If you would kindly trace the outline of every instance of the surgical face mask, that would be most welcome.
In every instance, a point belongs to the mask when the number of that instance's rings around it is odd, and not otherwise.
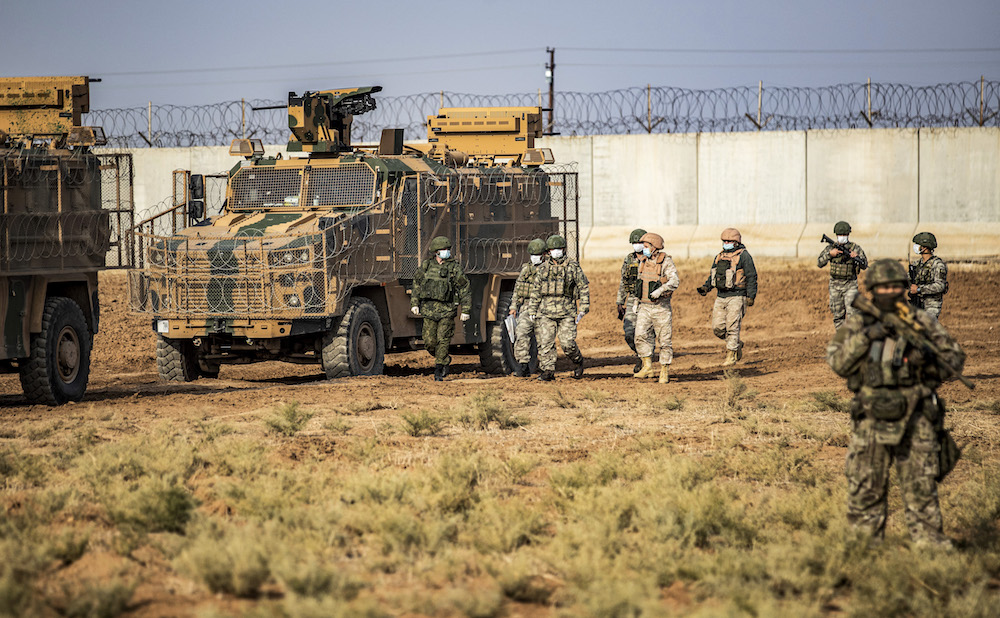
[[[843,244],[847,243],[849,239],[849,235],[838,235],[837,237],[837,241],[839,244]]]
[[[535,266],[540,265],[543,261],[543,256],[541,255],[530,255],[530,260],[532,264],[537,265]]]
[[[632,245],[635,253],[639,253],[643,252],[644,246],[642,243],[633,243]]]
[[[912,245],[913,253],[919,255],[921,252],[921,246],[916,244]]]
[[[650,257],[652,253],[652,249],[651,248],[643,247],[642,252],[646,257]]]
[[[726,242],[724,243],[723,244],[723,249],[726,251],[730,251],[734,249],[735,245],[735,243],[731,242]]]
[[[555,248],[550,251],[550,253],[551,257],[555,259],[559,259],[563,257],[564,253],[564,250],[560,248]]]
[[[449,259],[451,256],[451,251],[448,249],[442,249],[437,252],[438,257],[439,257],[443,260],[445,259]]]

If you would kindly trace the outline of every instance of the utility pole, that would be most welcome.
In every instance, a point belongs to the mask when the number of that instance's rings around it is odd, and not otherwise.
[[[554,59],[555,49],[547,47],[546,50],[549,55],[549,61],[545,66],[546,70],[545,75],[548,81],[549,91],[548,120],[547,129],[542,133],[548,135],[554,135],[554,121],[553,117],[554,111],[554,75],[555,63]]]

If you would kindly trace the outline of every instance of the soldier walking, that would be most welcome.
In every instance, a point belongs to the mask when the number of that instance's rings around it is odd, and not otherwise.
[[[901,264],[888,258],[875,261],[865,283],[873,302],[855,301],[867,311],[850,315],[827,347],[827,362],[855,394],[851,407],[852,435],[847,456],[848,522],[879,540],[884,537],[890,467],[894,460],[905,507],[906,525],[915,543],[951,547],[951,543],[944,534],[936,485],[958,460],[953,441],[943,431],[944,406],[934,391],[948,375],[960,375],[966,356],[958,344],[928,312],[903,304],[908,276]],[[918,332],[920,345],[915,347],[912,333]]]
[[[660,370],[658,382],[665,385],[669,379],[669,366],[672,362],[672,312],[671,301],[672,293],[679,287],[679,278],[677,270],[670,256],[663,252],[664,246],[663,238],[659,234],[647,233],[640,237],[644,247],[643,252],[645,259],[639,263],[635,293],[639,304],[636,322],[636,348],[641,361],[641,370],[633,375],[637,378],[646,378],[654,375],[652,360],[657,338],[660,344]]]
[[[429,250],[435,254],[421,264],[414,276],[411,298],[411,313],[423,319],[422,335],[425,348],[435,359],[434,381],[441,381],[448,373],[450,363],[449,346],[455,330],[455,318],[460,305],[462,322],[469,321],[471,310],[470,284],[461,267],[451,255],[452,242],[446,236],[437,236],[429,243]]]
[[[747,308],[754,305],[757,291],[757,275],[752,257],[741,242],[741,234],[736,228],[726,228],[721,235],[723,249],[715,258],[706,282],[696,290],[704,297],[714,287],[718,292],[713,308],[712,319],[713,332],[718,338],[726,340],[726,358],[723,365],[730,366],[742,359],[743,343],[740,338],[741,323]]]
[[[630,233],[629,240],[633,250],[625,256],[621,269],[621,277],[616,299],[618,317],[623,323],[623,329],[626,342],[633,352],[637,351],[635,339],[637,311],[635,292],[640,262],[645,259],[643,252],[644,245],[641,239],[647,232],[642,229],[635,229]],[[642,366],[641,359],[637,358],[633,373],[638,372]]]
[[[859,272],[868,268],[868,260],[862,248],[849,240],[851,225],[845,221],[840,221],[834,225],[836,243],[827,245],[818,257],[817,264],[820,269],[830,263],[829,304],[835,327],[839,329],[844,323],[845,319],[857,312],[851,304],[859,292],[857,280]]]
[[[578,263],[565,255],[566,241],[562,236],[554,235],[547,238],[546,245],[549,251],[549,259],[540,266],[536,277],[531,286],[529,302],[529,318],[535,320],[536,336],[541,374],[538,379],[544,381],[553,381],[556,358],[555,342],[557,337],[564,353],[575,364],[574,378],[581,379],[584,371],[583,357],[576,343],[577,325],[590,308],[589,282]]]
[[[534,239],[528,243],[529,261],[523,265],[515,284],[509,314],[514,315],[521,314],[516,324],[513,350],[515,359],[518,364],[514,372],[517,377],[530,377],[530,355],[531,341],[535,333],[535,322],[529,316],[527,311],[531,285],[537,274],[539,266],[543,263],[546,252],[546,241],[541,239]]]
[[[909,273],[909,293],[911,304],[922,309],[934,317],[939,319],[943,303],[943,297],[949,287],[947,279],[947,265],[942,259],[934,254],[937,244],[936,237],[930,232],[920,232],[913,237],[913,252],[919,256],[919,260],[910,264]]]

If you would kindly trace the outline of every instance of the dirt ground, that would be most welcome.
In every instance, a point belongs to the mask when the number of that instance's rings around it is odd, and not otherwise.
[[[324,381],[320,367],[273,363],[223,367],[219,380],[200,380],[187,384],[170,384],[158,381],[154,358],[155,336],[146,317],[129,312],[124,272],[110,271],[101,274],[102,322],[94,346],[90,383],[85,400],[58,410],[25,404],[16,374],[0,376],[0,419],[69,413],[76,407],[97,403],[118,406],[136,414],[153,413],[158,417],[185,416],[194,407],[211,412],[260,407],[273,400],[351,400],[377,389],[380,396],[434,404],[437,399],[465,394],[472,385],[495,386],[507,393],[537,396],[554,388],[571,389],[599,388],[613,394],[647,391],[682,396],[694,401],[715,396],[725,348],[712,334],[709,321],[713,297],[700,297],[694,289],[702,283],[707,266],[703,261],[680,261],[681,288],[674,294],[674,360],[670,385],[664,387],[649,381],[639,385],[630,377],[634,360],[624,342],[614,306],[619,265],[610,261],[583,264],[591,281],[592,311],[580,324],[578,341],[586,359],[586,376],[581,382],[569,379],[570,364],[560,355],[555,385],[510,377],[492,377],[479,371],[477,355],[454,355],[453,373],[442,385],[432,382],[433,361],[424,351],[387,355],[385,377]],[[811,262],[764,261],[759,264],[760,276],[757,302],[744,319],[745,357],[737,368],[753,387],[772,400],[794,399],[819,389],[847,391],[824,362],[825,346],[834,331],[827,306],[826,271],[818,271]],[[968,352],[966,374],[979,384],[974,394],[955,382],[944,386],[941,392],[954,403],[1000,395],[1000,265],[953,264],[950,272],[951,290],[946,299],[942,322]]]

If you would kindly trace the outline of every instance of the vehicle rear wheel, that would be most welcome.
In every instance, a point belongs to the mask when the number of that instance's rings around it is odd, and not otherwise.
[[[513,349],[513,345],[504,323],[504,319],[508,314],[513,296],[513,291],[504,291],[499,295],[497,309],[498,320],[486,322],[485,341],[479,344],[480,361],[485,371],[490,374],[499,375],[506,375],[512,373],[517,364]],[[532,372],[537,370],[537,347],[533,335],[531,345],[530,355],[531,360],[529,365]],[[526,315],[521,317],[526,320]]]
[[[192,342],[188,340],[166,338],[158,335],[156,350],[156,363],[160,378],[167,381],[184,382],[189,382],[198,378],[200,374],[199,368]]]
[[[93,338],[82,311],[75,301],[65,297],[53,297],[46,301],[43,312],[41,333],[31,336],[28,360],[20,365],[20,380],[26,397],[33,403],[57,405],[82,399],[89,380],[90,358]]]
[[[322,364],[327,379],[364,375],[381,375],[384,370],[384,360],[385,348],[384,335],[378,312],[373,303],[367,298],[352,298],[346,312],[335,328],[324,336],[322,350]]]

